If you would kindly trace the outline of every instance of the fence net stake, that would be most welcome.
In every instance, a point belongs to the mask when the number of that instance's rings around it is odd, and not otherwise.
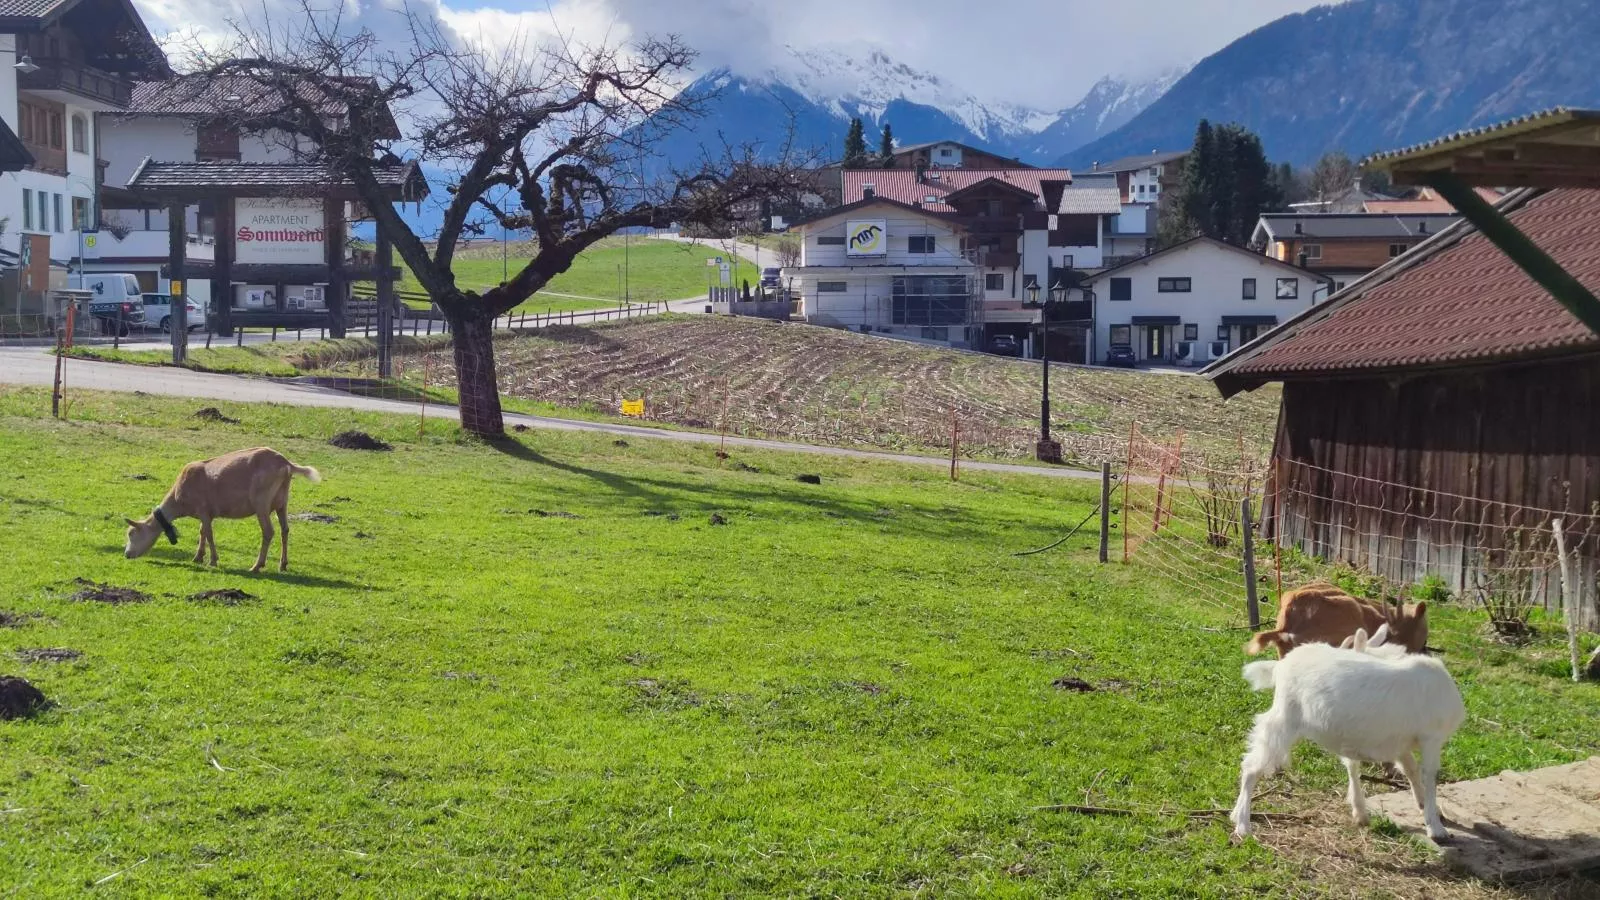
[[[1567,633],[1571,665],[1572,681],[1577,682],[1581,680],[1582,674],[1577,630],[1578,626],[1577,621],[1578,604],[1575,589],[1571,581],[1570,566],[1564,536],[1562,518],[1555,518],[1551,524],[1559,557],[1563,610]]]
[[[1110,501],[1112,488],[1111,465],[1109,461],[1103,461],[1101,467],[1100,522],[1100,530],[1098,559],[1100,563],[1108,562],[1110,516]]]
[[[1247,607],[1250,627],[1254,630],[1260,628],[1260,620],[1256,584],[1250,501],[1248,495],[1241,500],[1241,527],[1243,550],[1243,571],[1245,582]]]

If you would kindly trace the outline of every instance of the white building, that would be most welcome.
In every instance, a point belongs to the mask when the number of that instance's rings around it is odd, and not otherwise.
[[[0,175],[0,219],[5,223],[0,248],[16,253],[23,233],[49,234],[52,258],[71,261],[79,256],[80,231],[92,230],[98,219],[97,204],[103,141],[96,120],[98,114],[124,111],[130,103],[135,78],[168,75],[164,58],[133,7],[124,0],[0,0],[0,116],[35,160],[22,171]]]
[[[801,299],[803,316],[810,323],[890,334],[909,339],[964,345],[975,338],[980,295],[979,269],[962,248],[962,231],[952,215],[927,211],[878,196],[834,209],[804,224],[800,264],[781,271],[786,286]]]
[[[1220,241],[1199,237],[1089,277],[1083,282],[1093,293],[1093,359],[1103,361],[1109,346],[1130,346],[1141,362],[1196,364],[1220,357],[1326,297],[1324,276]]]

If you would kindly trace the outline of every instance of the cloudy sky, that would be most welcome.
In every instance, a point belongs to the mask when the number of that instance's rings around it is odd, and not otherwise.
[[[739,73],[759,74],[784,54],[783,48],[864,42],[880,46],[895,60],[935,74],[985,100],[1004,100],[1047,109],[1071,105],[1102,75],[1147,76],[1180,63],[1197,61],[1237,37],[1280,16],[1318,5],[1307,0],[1039,0],[694,0],[443,0],[437,14],[464,36],[502,45],[511,34],[535,37],[556,32],[580,42],[623,41],[645,35],[678,34],[701,53],[699,69],[726,64]],[[154,31],[222,29],[230,16],[256,16],[295,6],[291,0],[135,0]],[[347,20],[359,21],[382,33],[391,31],[401,2],[432,7],[442,0],[344,0]]]

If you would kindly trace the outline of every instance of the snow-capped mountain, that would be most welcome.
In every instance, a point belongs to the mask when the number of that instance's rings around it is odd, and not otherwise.
[[[868,45],[839,45],[819,48],[787,48],[788,53],[759,74],[739,74],[725,68],[706,73],[685,89],[684,97],[700,104],[702,114],[692,130],[681,130],[668,137],[660,149],[669,163],[688,162],[720,142],[769,141],[775,147],[793,131],[793,146],[814,149],[831,161],[840,153],[850,119],[860,117],[866,126],[869,149],[876,150],[881,126],[889,123],[899,146],[950,139],[1030,163],[1045,164],[1123,124],[1159,96],[1182,72],[1169,72],[1148,83],[1104,79],[1077,104],[1063,111],[1045,111],[1009,102],[983,99],[938,75],[896,61],[882,49]]]

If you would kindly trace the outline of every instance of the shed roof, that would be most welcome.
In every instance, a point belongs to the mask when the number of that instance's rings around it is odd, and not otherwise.
[[[1121,191],[1113,184],[1109,187],[1091,182],[1090,186],[1071,185],[1064,190],[1059,204],[1055,212],[1066,215],[1107,215],[1120,213],[1122,208]]]
[[[304,163],[273,163],[218,161],[198,162],[158,162],[145,158],[129,179],[127,187],[136,194],[153,200],[164,199],[181,200],[220,195],[326,197],[332,199],[358,199],[352,182],[334,174],[324,165]],[[415,163],[379,164],[374,166],[373,172],[380,184],[390,192],[393,201],[415,201],[427,196],[428,186]]]
[[[262,115],[270,113],[280,106],[276,89],[249,75],[235,74],[214,77],[191,75],[156,81],[143,81],[135,84],[128,113],[203,118],[209,117]],[[350,112],[346,100],[329,94],[310,80],[299,85],[300,96],[315,104],[323,115],[344,117]],[[381,119],[377,123],[381,137],[396,141],[401,137],[398,126],[386,104],[380,106]],[[372,78],[351,77],[348,84],[374,86]]]
[[[1415,249],[1205,370],[1225,396],[1275,380],[1365,377],[1423,369],[1455,368],[1600,351],[1600,339],[1470,224],[1463,219]],[[1546,192],[1522,191],[1507,198],[1500,209],[1512,223],[1592,291],[1600,286],[1600,191],[1560,189]]]
[[[0,119],[0,172],[17,172],[33,164],[35,159],[8,124]]]
[[[1600,187],[1600,110],[1558,107],[1486,126],[1462,131],[1406,148],[1375,154],[1362,161],[1364,167],[1388,171],[1396,184],[1424,184],[1432,174],[1449,173],[1477,187]]]
[[[843,200],[847,205],[862,199],[865,185],[873,184],[875,194],[905,204],[919,203],[927,210],[937,212],[954,212],[953,208],[944,201],[947,196],[981,181],[995,179],[1023,189],[1037,197],[1043,196],[1043,181],[1072,181],[1070,169],[1009,168],[1003,169],[928,169],[920,182],[914,169],[871,169],[846,169],[842,174]]]

